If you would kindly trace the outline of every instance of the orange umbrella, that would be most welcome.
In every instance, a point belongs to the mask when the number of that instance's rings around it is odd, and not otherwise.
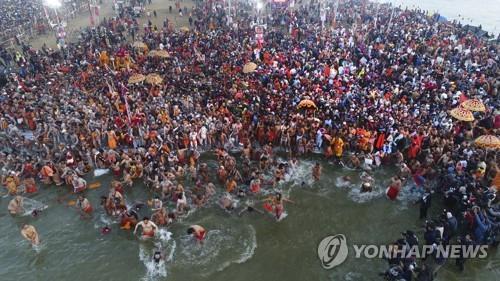
[[[317,109],[317,107],[313,101],[308,99],[304,99],[298,104],[297,108],[300,109]]]
[[[470,99],[468,100],[467,100],[462,103],[461,102],[461,107],[462,107],[471,111],[483,112],[486,111],[486,107],[485,106],[480,100],[476,99]]]
[[[467,109],[460,107],[456,107],[458,108],[455,108],[450,111],[450,115],[455,118],[461,121],[464,121],[469,122],[474,121],[474,117],[471,111]]]
[[[476,145],[483,148],[496,149],[500,148],[500,139],[497,137],[493,135],[483,135],[479,137],[474,141],[475,145]]]

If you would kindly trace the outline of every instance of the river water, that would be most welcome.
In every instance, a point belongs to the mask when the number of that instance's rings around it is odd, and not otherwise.
[[[380,2],[390,2],[397,6],[413,8],[417,7],[432,12],[438,12],[449,20],[455,20],[459,21],[463,24],[468,24],[477,26],[482,25],[483,29],[496,35],[500,34],[500,0],[377,0]]]
[[[171,281],[182,280],[256,280],[265,281],[288,280],[379,280],[378,273],[386,269],[386,262],[382,260],[355,259],[351,250],[346,262],[330,271],[322,269],[317,254],[317,246],[323,237],[340,233],[345,234],[349,243],[365,243],[386,244],[397,238],[402,230],[411,229],[422,235],[422,222],[418,220],[418,209],[410,203],[414,196],[406,188],[396,202],[389,201],[382,194],[393,169],[375,170],[376,190],[370,194],[360,194],[358,187],[360,173],[323,162],[324,172],[320,182],[313,183],[310,174],[313,164],[319,159],[315,157],[303,160],[280,187],[295,203],[286,205],[287,216],[277,223],[269,214],[247,213],[240,217],[234,214],[229,214],[213,204],[209,207],[191,211],[189,216],[167,229],[162,229],[158,238],[152,241],[142,241],[128,232],[122,230],[97,206],[100,196],[106,194],[112,176],[106,175],[97,178],[87,177],[89,183],[100,181],[102,187],[85,192],[95,208],[94,218],[87,220],[82,220],[75,209],[66,205],[76,197],[69,194],[69,188],[48,186],[32,198],[49,206],[39,217],[12,217],[6,214],[9,197],[0,198],[0,231],[2,235],[0,242],[0,280],[167,280]],[[498,280],[497,272],[486,269],[488,261],[500,258],[498,253],[491,253],[487,260],[467,262],[465,273],[460,274],[456,271],[451,260],[439,273],[437,280]],[[33,249],[18,233],[23,222],[33,224],[39,231],[42,243],[38,249]],[[208,236],[203,246],[199,246],[186,235],[186,227],[191,224],[200,224],[207,228]],[[137,184],[126,192],[128,205],[135,200],[144,201],[152,196],[141,185]],[[151,260],[152,252],[159,247],[165,254],[166,262],[157,267]],[[340,177],[344,175],[350,175],[354,182],[353,186],[343,188]],[[102,236],[99,229],[108,223],[112,227],[111,233]],[[204,156],[209,166],[215,169],[217,164],[213,158]]]

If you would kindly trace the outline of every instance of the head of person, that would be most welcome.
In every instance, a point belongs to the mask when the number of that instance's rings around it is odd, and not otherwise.
[[[195,233],[195,229],[193,227],[189,227],[187,230],[187,234],[190,235],[194,233]]]
[[[278,192],[277,194],[276,192],[276,198],[279,200],[283,199],[282,198],[282,194]]]
[[[149,219],[149,217],[145,217],[147,216],[143,217],[143,221],[146,223],[148,223]]]

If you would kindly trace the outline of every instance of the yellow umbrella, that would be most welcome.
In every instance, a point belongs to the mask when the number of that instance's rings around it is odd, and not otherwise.
[[[184,26],[180,28],[180,31],[185,32],[189,32],[190,29],[188,28],[190,27]]]
[[[128,83],[130,84],[134,84],[139,83],[145,80],[146,77],[144,75],[140,74],[134,74],[128,79]]]
[[[483,112],[486,111],[486,107],[485,106],[480,100],[476,99],[471,99],[464,101],[460,106],[471,111]]]
[[[243,73],[249,73],[254,72],[257,68],[257,64],[256,64],[252,62],[248,62],[250,63],[246,63],[243,68]]]
[[[151,73],[153,74],[148,74],[146,77],[146,81],[147,83],[156,85],[161,84],[163,80],[159,75],[155,73]]]
[[[317,109],[317,107],[313,101],[308,99],[304,99],[298,104],[297,108],[300,109]]]
[[[474,117],[471,111],[467,109],[460,107],[456,107],[458,108],[455,108],[450,111],[450,115],[455,118],[462,121],[466,121],[469,122],[474,121]]]
[[[500,148],[500,139],[497,137],[493,135],[483,135],[479,137],[474,141],[475,145],[483,148],[496,149]]]
[[[148,49],[148,46],[143,42],[137,41],[133,43],[133,47],[143,49]]]

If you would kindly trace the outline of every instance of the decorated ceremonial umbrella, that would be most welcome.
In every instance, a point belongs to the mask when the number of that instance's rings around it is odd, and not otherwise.
[[[128,83],[130,84],[134,84],[139,83],[145,80],[147,78],[144,75],[140,74],[134,74],[128,79]]]
[[[149,55],[152,56],[163,58],[168,58],[170,57],[169,53],[165,50],[153,50],[155,51],[151,51]]]
[[[157,50],[153,50],[149,52],[148,55],[149,56],[153,57],[156,56],[157,56]]]
[[[480,100],[476,99],[471,99],[464,101],[460,106],[471,111],[482,112],[486,111],[486,107],[485,106]]]
[[[146,80],[147,83],[155,85],[161,84],[163,80],[159,75],[155,73],[152,73],[147,75],[145,80]]]
[[[254,72],[257,68],[257,64],[256,64],[252,62],[248,62],[250,63],[246,63],[243,68],[243,73],[250,73]]]
[[[145,43],[140,41],[137,41],[133,43],[133,47],[141,49],[148,49],[148,47]]]
[[[464,121],[469,122],[474,121],[474,117],[471,111],[467,109],[460,107],[456,107],[458,108],[455,108],[450,111],[450,115],[455,118],[461,121]]]
[[[188,28],[190,27],[184,26],[180,28],[180,31],[185,32],[189,32],[190,29]]]
[[[317,109],[317,107],[313,101],[308,99],[304,99],[298,104],[297,108],[300,109]]]
[[[475,145],[483,148],[492,149],[496,149],[500,148],[500,139],[497,137],[493,135],[483,135],[479,137],[474,141]]]

